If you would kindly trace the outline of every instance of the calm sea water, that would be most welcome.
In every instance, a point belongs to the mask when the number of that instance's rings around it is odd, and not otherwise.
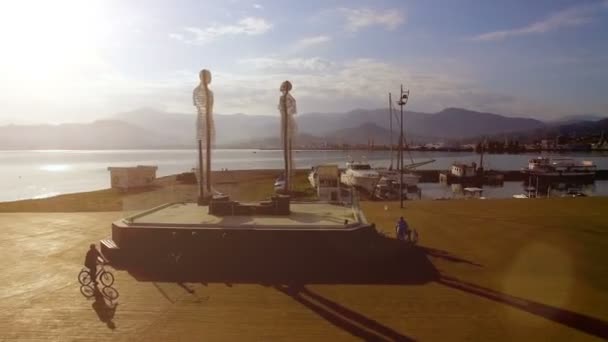
[[[159,177],[189,171],[195,166],[197,158],[197,150],[51,150],[53,151],[0,151],[0,201],[47,197],[60,194],[109,188],[110,182],[108,166],[157,165]],[[282,151],[273,150],[216,150],[213,154],[213,169],[279,169],[283,167]],[[389,151],[295,151],[295,162],[298,168],[306,168],[323,163],[336,163],[343,166],[346,161],[366,159],[375,166],[388,166],[390,158]],[[433,163],[420,167],[420,169],[446,169],[455,161],[467,162],[478,161],[480,157],[474,153],[422,152],[412,152],[405,157],[416,162],[435,159]],[[538,156],[535,154],[522,154],[518,155],[486,155],[483,161],[486,168],[501,170],[516,170],[526,166],[528,159]],[[608,169],[608,153],[573,153],[566,156],[594,161],[599,169]],[[513,184],[508,183],[501,189],[487,189],[485,196],[490,197],[509,197],[513,194],[522,192],[521,183]],[[424,197],[451,197],[452,189],[436,184],[424,184],[422,188]],[[604,181],[598,181],[593,188],[585,191],[598,195],[608,195],[608,187]]]

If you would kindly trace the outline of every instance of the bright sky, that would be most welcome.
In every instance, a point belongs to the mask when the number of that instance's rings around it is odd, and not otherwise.
[[[608,0],[433,1],[358,1],[182,0],[178,1],[140,0],[2,0],[0,4],[0,123],[20,123],[89,121],[145,106],[184,113],[193,112],[191,93],[197,82],[199,69],[209,68],[213,75],[212,89],[215,94],[215,112],[276,115],[280,83],[287,78],[292,81],[299,112],[331,112],[386,107],[388,91],[397,92],[401,82],[412,91],[408,109],[430,112],[449,107],[460,107],[503,114],[549,119],[565,115],[588,113],[608,114]]]

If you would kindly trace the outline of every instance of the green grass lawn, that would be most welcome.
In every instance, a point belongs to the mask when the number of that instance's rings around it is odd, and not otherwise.
[[[454,308],[463,307],[472,314],[485,312],[489,301],[484,295],[510,313],[506,322],[521,327],[531,326],[534,319],[543,318],[547,327],[556,322],[562,329],[567,321],[584,330],[584,324],[608,331],[608,307],[598,303],[608,303],[608,238],[608,198],[557,198],[532,200],[470,200],[406,202],[406,209],[399,209],[399,203],[363,202],[362,207],[369,220],[376,223],[379,230],[394,236],[394,223],[401,214],[420,233],[420,245],[429,249],[428,255],[441,276],[447,279],[456,278],[459,282],[491,291],[491,295],[468,292],[457,286],[464,296],[453,303]],[[569,336],[577,336],[573,328],[558,335],[553,329],[528,331],[538,337],[552,336],[561,340]],[[523,307],[516,305],[519,299]],[[526,307],[535,312],[526,311]]]

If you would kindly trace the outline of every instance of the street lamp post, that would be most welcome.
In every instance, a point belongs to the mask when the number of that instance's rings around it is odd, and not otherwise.
[[[404,209],[403,190],[403,161],[404,135],[403,128],[404,124],[403,115],[403,107],[406,105],[409,98],[409,90],[405,91],[403,89],[403,85],[401,85],[400,94],[401,92],[400,98],[397,104],[400,106],[400,128],[399,151],[399,167],[398,167],[400,175],[399,189],[400,203],[400,208]]]

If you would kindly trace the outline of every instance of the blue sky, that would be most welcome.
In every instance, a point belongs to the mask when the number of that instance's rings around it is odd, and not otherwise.
[[[0,59],[0,70],[5,76],[0,81],[0,123],[19,123],[89,121],[145,106],[185,113],[194,112],[190,98],[200,68],[212,70],[216,112],[275,115],[280,83],[286,79],[293,81],[299,112],[334,112],[386,106],[388,91],[397,92],[401,83],[411,90],[410,110],[433,112],[452,106],[503,114],[549,119],[571,114],[592,113],[608,115],[608,101],[605,93],[608,88],[608,1],[472,1],[240,1],[176,1],[62,0],[52,1],[25,0],[0,3],[0,39],[5,44]]]

